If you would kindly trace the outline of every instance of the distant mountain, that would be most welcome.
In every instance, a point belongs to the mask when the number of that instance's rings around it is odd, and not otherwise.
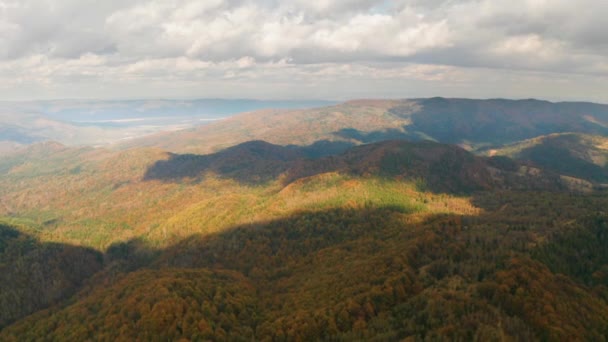
[[[185,179],[201,179],[210,173],[217,176],[233,179],[248,184],[262,184],[279,179],[286,185],[299,179],[326,173],[349,174],[358,177],[387,177],[416,183],[423,190],[448,193],[468,193],[474,191],[504,189],[508,188],[558,190],[566,187],[556,173],[548,173],[511,161],[502,161],[498,158],[486,158],[478,157],[457,146],[428,142],[412,142],[393,140],[352,147],[341,154],[313,159],[306,157],[307,147],[281,146],[261,141],[246,142],[213,154],[205,155],[183,154],[169,154],[168,159],[158,161],[147,170],[144,179],[180,182]]]
[[[64,170],[71,165],[81,163],[91,157],[91,155],[96,153],[103,154],[103,150],[96,150],[91,147],[69,147],[60,143],[52,141],[44,141],[24,146],[3,157],[0,163],[0,176],[12,171],[21,173],[23,177],[30,178],[46,174],[54,174]]]
[[[551,133],[574,132],[608,135],[608,105],[604,105],[589,103],[569,102],[553,103],[546,101],[532,100],[504,100],[500,99],[484,100],[431,98],[416,101],[421,108],[412,114],[408,110],[403,113],[412,117],[412,129],[421,131],[439,141],[447,143],[470,144],[474,147],[485,144],[500,145]],[[397,113],[403,112],[397,109]]]
[[[487,154],[502,155],[521,160],[530,162],[540,167],[553,170],[565,175],[591,180],[600,183],[608,183],[608,137],[587,135],[576,133],[563,133],[543,136],[527,140],[498,149],[488,151]]]
[[[0,156],[9,155],[23,147],[24,145],[14,141],[6,140],[4,141],[0,141]]]
[[[212,153],[245,142],[255,140],[262,140],[279,145],[310,145],[324,140],[360,143],[360,139],[343,136],[342,131],[379,131],[387,130],[382,136],[387,139],[403,136],[402,127],[407,124],[408,120],[390,113],[389,109],[398,105],[401,101],[379,100],[359,100],[336,105],[310,109],[288,110],[265,110],[246,113],[196,128],[173,132],[161,133],[119,144],[120,148],[152,146],[178,153]]]
[[[16,111],[14,112],[4,112],[2,106],[0,106],[0,141],[5,147],[5,153],[13,152],[24,146],[38,142],[49,141],[58,141],[67,145],[102,145],[112,142],[116,142],[134,135],[143,135],[152,133],[154,130],[136,128],[114,127],[109,127],[101,125],[83,125],[76,123],[57,120],[41,114],[33,114],[29,112]]]
[[[314,109],[254,111],[199,127],[155,135],[121,144],[117,148],[81,146],[37,139],[70,131],[69,140],[97,132],[134,132],[130,122],[111,117],[96,123],[69,123],[34,113],[26,119],[37,124],[28,128],[13,115],[4,116],[10,143],[24,146],[0,159],[0,341],[85,340],[342,341],[508,340],[535,341],[606,340],[608,323],[608,197],[601,186],[606,162],[606,105],[499,100],[430,99],[406,100],[360,100]]]
[[[234,115],[239,113],[267,108],[308,108],[333,104],[328,101],[271,101],[236,99],[213,99],[169,100],[160,99],[156,100],[66,100],[19,102],[0,102],[0,150],[10,151],[11,147],[17,147],[39,141],[54,140],[69,145],[104,145],[147,135],[160,131],[168,131],[193,127]]]
[[[142,146],[154,146],[178,153],[207,153],[250,140],[264,140],[275,144],[286,145],[290,144],[307,145],[320,141],[339,142],[358,144],[394,139],[427,140],[456,144],[473,151],[491,146],[499,146],[551,133],[576,132],[591,134],[608,135],[608,105],[588,103],[554,103],[536,100],[480,100],[432,98],[407,100],[359,100],[328,107],[300,110],[283,110],[261,111],[243,114],[232,118],[193,129],[159,134],[132,141],[122,145],[123,148]]]
[[[1,141],[12,142],[23,145],[24,144],[29,144],[38,141],[42,140],[42,138],[31,135],[31,133],[26,132],[26,129],[16,126],[6,125],[0,128],[0,136],[3,140]]]
[[[199,120],[224,118],[235,114],[263,109],[287,109],[321,107],[331,105],[333,101],[309,100],[266,100],[244,99],[185,99],[181,100],[163,99],[147,99],[145,100],[67,100],[39,101],[33,103],[39,112],[53,119],[69,122],[82,123],[111,123],[121,125],[133,125],[136,120],[145,119],[150,120],[173,119],[173,121],[190,119]]]

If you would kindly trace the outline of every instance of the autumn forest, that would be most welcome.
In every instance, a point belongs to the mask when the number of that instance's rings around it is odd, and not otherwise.
[[[606,341],[608,330],[608,106],[588,103],[554,103],[542,101],[474,100],[434,98],[410,100],[361,100],[310,109],[259,110],[186,130],[165,132],[104,147],[69,146],[54,142],[33,143],[0,157],[0,341],[359,341],[530,341]]]

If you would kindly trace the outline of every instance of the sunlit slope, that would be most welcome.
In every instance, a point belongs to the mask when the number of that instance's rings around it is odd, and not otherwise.
[[[117,275],[102,274],[85,290],[68,302],[24,319],[1,332],[0,336],[7,340],[34,339],[41,336],[54,339],[168,339],[255,340],[298,339],[304,340],[403,339],[494,339],[537,340],[602,339],[608,319],[608,305],[604,299],[606,280],[596,275],[607,260],[599,247],[589,248],[585,274],[593,273],[593,282],[568,274],[556,274],[570,261],[553,263],[563,248],[577,248],[589,243],[584,239],[567,242],[568,234],[606,234],[606,218],[600,215],[578,220],[606,204],[604,198],[569,194],[505,193],[500,196],[476,197],[472,201],[490,204],[481,212],[421,215],[397,211],[387,206],[300,212],[279,219],[236,226],[217,234],[192,236],[161,250],[144,246],[121,249],[126,264],[134,262],[138,250],[152,249],[145,269]],[[121,253],[113,252],[113,258],[121,258]]]
[[[252,112],[194,129],[155,135],[129,142],[121,147],[153,146],[179,153],[209,153],[250,140],[263,140],[276,144],[309,145],[323,140],[353,144],[368,143],[392,139],[429,140],[460,145],[471,150],[499,146],[551,133],[576,132],[591,134],[608,135],[608,105],[588,103],[556,103],[534,100],[482,100],[432,98],[405,100],[356,100],[333,106],[303,110],[277,110]]]
[[[340,130],[347,128],[368,132],[395,129],[399,131],[409,122],[407,118],[390,113],[389,109],[399,105],[398,101],[386,100],[351,101],[340,105],[310,109],[296,110],[265,110],[246,113],[194,129],[155,135],[123,144],[122,147],[146,146],[156,146],[173,152],[186,153],[207,153],[216,151],[251,140],[263,140],[274,144],[285,145],[291,144],[302,145],[309,145],[321,140],[343,140],[348,141],[352,139],[339,136]]]
[[[600,183],[608,183],[608,138],[604,136],[589,135],[574,133],[562,133],[543,136],[524,141],[498,149],[487,152],[494,155],[502,155],[521,160],[531,162],[540,167],[553,170],[565,175],[586,179]]]
[[[42,146],[35,160],[5,159],[0,164],[5,173],[0,179],[0,214],[19,218],[39,227],[43,238],[104,249],[114,242],[143,237],[158,244],[167,244],[167,239],[187,236],[194,233],[217,232],[231,225],[280,217],[300,209],[324,209],[349,205],[360,207],[370,203],[391,206],[404,211],[416,208],[423,210],[429,206],[423,202],[441,193],[451,198],[454,194],[466,195],[472,192],[505,189],[521,189],[554,190],[565,189],[558,175],[524,167],[512,162],[504,165],[492,159],[477,157],[458,147],[429,142],[413,143],[402,141],[389,141],[352,148],[340,155],[314,159],[306,158],[296,149],[259,142],[250,142],[210,155],[174,155],[155,149],[136,149],[120,152],[86,149],[72,149],[59,146]]]
[[[7,303],[25,303],[21,311],[8,304],[0,317],[7,326],[0,333],[1,340],[54,339],[150,339],[152,335],[172,340],[185,339],[243,340],[320,339],[348,340],[365,339],[493,339],[503,336],[518,340],[583,338],[595,340],[604,336],[608,315],[604,254],[592,237],[604,235],[607,197],[596,193],[578,194],[557,174],[501,157],[478,157],[455,145],[394,140],[351,147],[340,154],[310,159],[308,149],[253,140],[207,155],[169,153],[156,148],[137,148],[124,151],[68,147],[50,143],[35,145],[17,155],[0,160],[0,212],[11,228],[5,236],[15,249],[1,262],[6,268],[6,289]],[[24,271],[34,269],[49,270],[54,286],[23,280]],[[586,251],[573,263],[559,258],[563,251]],[[29,303],[42,285],[47,300]],[[581,260],[591,260],[581,269],[575,265]]]

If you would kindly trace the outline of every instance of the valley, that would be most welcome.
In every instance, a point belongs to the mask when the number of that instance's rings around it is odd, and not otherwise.
[[[431,98],[404,100],[360,100],[309,109],[268,109],[244,113],[193,128],[163,132],[102,147],[31,141],[0,159],[0,339],[9,341],[36,340],[214,340],[218,341],[365,340],[604,340],[608,334],[608,256],[604,247],[608,231],[606,146],[608,106],[588,103],[555,103],[533,100],[480,100]]]
[[[331,104],[327,101],[272,101],[237,99],[194,99],[174,100],[152,99],[150,100],[62,100],[0,102],[0,155],[12,153],[20,148],[36,142],[52,141],[71,146],[106,146],[149,135],[156,132],[181,130],[224,119],[236,114],[263,108],[272,108],[281,109],[321,106]]]

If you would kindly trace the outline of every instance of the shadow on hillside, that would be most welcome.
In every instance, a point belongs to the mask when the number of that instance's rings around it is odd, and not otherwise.
[[[437,193],[457,193],[461,194],[490,189],[497,185],[488,170],[489,161],[475,156],[459,147],[426,141],[418,142],[410,142],[402,140],[392,140],[351,147],[350,143],[321,141],[305,147],[275,145],[261,141],[251,141],[208,155],[188,155],[171,154],[169,159],[158,161],[145,172],[144,180],[160,180],[166,182],[197,181],[203,179],[207,172],[248,185],[258,185],[279,179],[286,185],[298,179],[330,172],[337,172],[358,177],[368,177],[372,176],[397,179],[412,182],[419,185],[420,189]]]
[[[281,218],[233,226],[218,233],[206,234],[195,234],[187,237],[167,236],[162,239],[169,242],[167,248],[155,248],[138,239],[112,244],[105,253],[106,267],[120,266],[116,268],[123,272],[131,272],[142,268],[151,269],[196,269],[200,268],[235,271],[260,284],[292,276],[297,267],[303,267],[319,261],[315,255],[334,249],[345,254],[364,259],[395,251],[387,246],[392,244],[408,256],[402,261],[408,264],[390,266],[393,271],[407,266],[417,269],[432,262],[440,254],[455,260],[463,256],[461,252],[440,247],[442,236],[452,241],[460,238],[464,225],[483,220],[483,215],[432,214],[416,224],[403,222],[404,214],[412,214],[416,211],[406,212],[390,206],[371,206],[358,208],[336,208],[319,211],[298,212]],[[390,265],[396,261],[387,256],[387,261]],[[362,270],[352,269],[351,274]],[[386,270],[376,270],[380,274]],[[365,276],[367,282],[370,275]],[[495,261],[489,261],[493,266]]]
[[[370,204],[360,208],[332,208],[319,211],[299,211],[288,216],[233,226],[218,233],[192,235],[184,238],[170,235],[161,238],[169,244],[163,249],[152,248],[140,239],[112,244],[106,251],[105,258],[107,263],[121,262],[130,265],[124,269],[134,270],[141,267],[158,268],[219,268],[237,271],[248,277],[256,277],[255,269],[265,268],[269,272],[264,276],[275,279],[289,275],[289,262],[338,246],[348,253],[368,253],[375,254],[383,251],[378,241],[392,242],[413,239],[417,243],[408,261],[412,267],[418,268],[430,262],[438,253],[457,260],[464,251],[450,251],[434,245],[430,251],[430,244],[440,243],[440,239],[446,238],[451,242],[457,241],[463,248],[466,234],[472,234],[471,228],[478,226],[480,235],[475,239],[491,239],[493,245],[488,247],[488,252],[512,248],[511,243],[516,244],[518,249],[528,248],[519,242],[503,240],[498,236],[517,235],[517,239],[529,238],[526,231],[519,229],[523,220],[543,234],[551,233],[534,226],[560,214],[558,209],[545,210],[549,218],[537,215],[528,217],[522,208],[527,206],[521,199],[531,197],[526,194],[508,192],[514,197],[503,198],[503,194],[481,193],[471,196],[471,202],[483,210],[476,214],[466,215],[450,213],[427,214],[419,221],[404,220],[404,215],[415,214],[420,210],[413,207],[407,211],[391,206]],[[539,203],[545,203],[545,199],[554,196],[549,193],[544,196],[535,196],[530,208],[539,208]],[[495,232],[488,231],[488,223],[498,221],[513,229],[496,228]],[[505,208],[500,208],[511,201],[519,201]],[[358,240],[362,245],[351,244]],[[400,249],[407,246],[398,244]]]
[[[519,159],[525,160],[542,168],[553,170],[561,174],[584,179],[599,183],[608,183],[608,165],[603,167],[585,159],[589,153],[585,151],[577,153],[568,150],[567,147],[559,146],[553,146],[549,144],[538,144],[522,150],[519,154]]]
[[[321,158],[341,153],[354,145],[352,143],[344,142],[334,142],[323,140],[307,146],[298,146],[294,145],[284,146],[275,145],[262,141],[252,141],[240,144],[212,154],[205,155],[183,154],[171,154],[168,160],[158,161],[145,172],[144,180],[159,180],[169,182],[177,182],[189,179],[197,180],[209,172],[219,175],[219,176],[236,180],[244,184],[253,185],[263,184],[276,179],[300,161],[304,160]]]
[[[328,320],[338,316],[345,322],[331,332],[323,330],[324,334],[350,331],[357,320],[403,314],[394,326],[399,340],[416,333],[423,335],[433,329],[462,326],[463,337],[473,329],[487,327],[488,321],[475,319],[464,325],[460,314],[445,316],[443,312],[459,312],[463,303],[483,317],[493,314],[524,319],[528,316],[522,307],[512,305],[509,279],[502,280],[495,275],[511,272],[515,279],[528,279],[543,271],[543,279],[517,284],[522,291],[557,283],[543,265],[520,253],[526,253],[535,234],[533,221],[530,228],[521,229],[521,222],[500,222],[493,212],[476,215],[433,214],[416,223],[407,223],[402,214],[386,207],[366,207],[355,209],[332,209],[315,212],[299,212],[283,218],[236,226],[219,233],[186,237],[165,248],[152,248],[138,239],[112,245],[105,253],[106,269],[122,263],[119,272],[137,272],[116,282],[103,282],[103,274],[90,284],[100,291],[79,294],[77,307],[66,302],[66,310],[79,310],[78,314],[50,313],[38,316],[31,324],[39,324],[38,329],[57,329],[44,321],[59,317],[62,326],[78,327],[90,336],[97,336],[103,332],[144,334],[139,325],[124,323],[148,320],[161,313],[147,305],[150,298],[162,300],[158,308],[166,311],[160,317],[158,329],[167,329],[187,321],[179,314],[193,302],[193,314],[200,314],[212,324],[222,325],[228,335],[241,321],[251,325],[250,335],[261,338],[277,329],[257,329],[268,319],[279,319],[273,315],[280,314],[280,324],[288,324],[297,332],[303,326],[302,313],[315,314],[314,321],[323,318],[318,311],[331,304]],[[251,302],[237,302],[237,311],[227,311],[227,290],[236,280],[243,283],[239,290],[248,290],[252,295]],[[174,330],[170,339],[189,338],[199,331],[183,324],[184,329]],[[422,330],[412,330],[402,323],[413,321],[412,311],[424,324]],[[92,323],[103,312],[113,312],[113,320],[103,319],[104,327]],[[578,285],[562,280],[560,284],[574,294]],[[234,322],[225,326],[226,318],[219,313],[236,313]],[[193,269],[210,270],[212,279],[202,278]],[[250,305],[254,315],[236,315]],[[473,290],[476,295],[459,297],[463,289]],[[513,216],[520,208],[513,208],[501,215]],[[214,312],[201,302],[208,302],[217,306]],[[531,326],[536,333],[543,332],[544,327]],[[499,292],[503,280],[508,293]],[[284,312],[285,308],[298,311],[298,315]],[[553,303],[530,302],[533,306]],[[149,292],[151,282],[158,291]],[[520,331],[524,324],[509,331]],[[203,287],[193,291],[192,284]],[[518,252],[519,261],[512,261]],[[324,320],[321,328],[329,326]],[[202,284],[190,282],[198,279]]]
[[[415,141],[426,140],[418,134],[412,133],[397,129],[389,129],[377,131],[367,132],[362,131],[351,128],[345,128],[333,133],[337,137],[344,139],[357,141],[361,143],[372,143],[389,140],[404,140]]]
[[[335,137],[366,143],[395,139],[416,140],[432,140],[444,143],[459,144],[465,143],[475,148],[488,148],[501,146],[519,141],[553,133],[568,132],[578,132],[605,136],[608,132],[608,127],[587,117],[607,118],[606,106],[594,104],[570,103],[553,103],[536,100],[508,100],[494,99],[486,100],[452,99],[436,97],[416,100],[420,108],[413,112],[410,106],[390,108],[388,111],[395,116],[408,119],[409,124],[400,129],[393,129],[365,132],[350,128],[342,129],[334,133]]]
[[[163,251],[153,264],[159,267],[178,267],[182,268],[217,267],[233,269],[248,275],[254,267],[283,267],[280,260],[270,260],[276,257],[284,258],[288,254],[294,257],[302,256],[339,243],[343,243],[363,237],[378,238],[386,237],[381,228],[397,225],[399,215],[404,214],[391,207],[371,207],[358,209],[345,209],[339,208],[322,211],[301,212],[285,217],[271,220],[239,225],[225,230],[220,233],[205,235],[194,235],[177,241]],[[112,254],[111,260],[132,260],[135,255],[157,255],[155,251],[146,250],[145,244],[137,240],[112,245],[107,252]],[[166,237],[171,240],[176,238]]]
[[[391,275],[401,282],[401,278],[414,276],[410,267],[420,267],[434,256],[424,254],[429,247],[427,240],[425,247],[415,241],[412,246],[417,251],[408,259],[400,259],[383,250],[385,243],[392,242],[402,226],[402,214],[390,208],[371,207],[357,209],[334,209],[317,212],[302,212],[278,219],[236,226],[219,233],[207,235],[195,235],[181,239],[165,248],[154,248],[137,239],[111,245],[103,255],[104,269],[92,277],[76,296],[69,301],[48,303],[8,318],[3,323],[9,323],[53,304],[59,304],[50,311],[41,313],[34,319],[24,319],[25,324],[12,329],[9,334],[41,333],[49,339],[64,327],[84,330],[89,337],[98,336],[104,332],[120,333],[136,327],[126,323],[149,318],[155,311],[140,311],[150,299],[160,298],[167,303],[167,292],[172,300],[196,300],[198,296],[210,295],[209,301],[221,308],[225,308],[225,291],[235,280],[248,282],[244,289],[250,289],[255,283],[255,301],[271,304],[273,296],[289,295],[284,289],[277,293],[272,292],[285,286],[276,281],[288,279],[302,271],[307,276],[309,264],[325,264],[324,258],[334,258],[331,254],[323,255],[324,250],[333,249],[337,255],[349,256],[344,265],[347,269],[353,266],[353,258],[362,262],[386,252],[386,267],[370,273],[364,269],[351,268],[339,276],[356,274],[353,283],[339,285],[357,293],[372,286],[372,282],[380,284]],[[203,291],[196,292],[182,288],[183,278],[173,280],[172,274],[194,269],[218,271],[220,287],[209,281]],[[175,307],[164,307],[169,325],[183,323]],[[11,230],[1,234],[2,239],[26,238],[24,234]],[[163,293],[150,293],[147,284],[159,281]],[[417,232],[405,230],[400,238],[405,242],[416,237]],[[16,280],[3,278],[1,285],[11,289],[17,285]],[[113,311],[112,320],[97,321],[99,314]],[[407,283],[405,292],[412,296],[419,286]],[[37,297],[32,293],[22,297],[18,292],[13,298],[23,301]],[[71,286],[59,300],[74,294],[80,289]],[[86,264],[86,259],[72,255],[71,262]],[[52,244],[65,250],[81,250],[70,245]],[[152,273],[143,283],[138,275],[145,272]],[[119,326],[110,328],[90,322],[109,324],[118,322]],[[225,271],[238,273],[238,277],[222,277]],[[39,244],[29,247],[35,249],[45,249],[46,245]],[[92,252],[98,262],[102,259],[101,253]],[[35,266],[25,259],[24,268],[30,268]],[[162,272],[163,278],[155,279],[154,272]],[[323,286],[325,279],[312,279]],[[58,270],[68,274],[73,268]],[[64,310],[76,310],[66,316]],[[197,311],[206,310],[199,303]],[[92,272],[99,271],[99,267],[91,267]],[[136,335],[146,331],[130,331]],[[31,278],[28,286],[35,287]],[[259,319],[263,313],[255,312]],[[353,312],[353,323],[357,314]],[[10,308],[3,305],[2,310]],[[318,298],[325,301],[329,298]]]
[[[93,249],[58,243],[42,243],[33,237],[10,226],[0,223],[0,329],[18,319],[54,304],[71,296],[77,291],[86,279],[102,269],[103,255]]]
[[[479,101],[467,99],[449,99],[436,97],[420,100],[421,109],[411,115],[412,125],[418,130],[442,142],[449,143],[460,143],[464,141],[468,141],[473,144],[490,144],[495,146],[553,133],[574,131],[604,135],[608,133],[608,129],[600,124],[587,120],[584,116],[592,113],[601,117],[606,117],[606,106],[593,104],[555,103],[531,99],[525,100],[514,100],[492,99]]]
[[[318,212],[301,212],[284,218],[236,226],[220,233],[207,235],[195,235],[181,239],[173,238],[175,243],[165,248],[152,247],[140,238],[112,244],[103,254],[92,249],[60,243],[41,243],[32,236],[7,225],[0,224],[0,329],[28,315],[55,305],[70,305],[66,300],[82,290],[80,296],[87,296],[92,288],[111,284],[123,274],[147,268],[218,268],[236,271],[248,276],[254,276],[255,268],[264,270],[263,276],[272,279],[287,275],[286,258],[301,258],[328,247],[356,240],[363,237],[385,239],[383,227],[397,226],[399,213],[392,208],[370,208],[361,209],[334,209]]]

